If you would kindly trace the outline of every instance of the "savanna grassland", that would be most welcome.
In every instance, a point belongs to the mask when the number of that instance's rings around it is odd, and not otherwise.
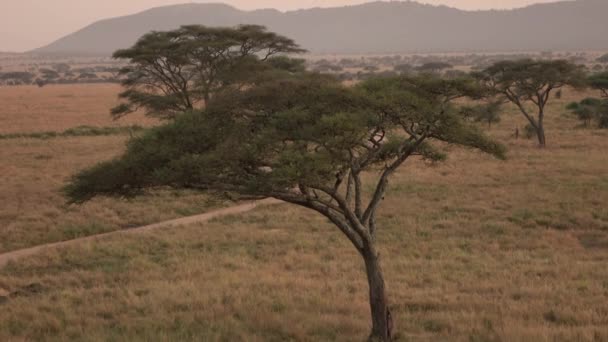
[[[154,120],[147,118],[142,115],[134,115],[115,122],[109,114],[109,109],[118,104],[117,94],[122,90],[118,84],[105,83],[101,84],[57,85],[40,88],[36,86],[13,86],[0,88],[0,102],[2,106],[0,113],[0,134],[44,132],[49,131],[62,131],[79,126],[112,127],[134,125],[148,126],[154,124]]]
[[[70,176],[79,170],[103,160],[110,159],[123,151],[130,134],[138,134],[127,130],[118,130],[116,127],[151,126],[156,122],[137,114],[118,121],[111,120],[108,110],[117,103],[118,86],[110,84],[92,85],[61,85],[39,88],[32,86],[0,87],[0,102],[4,106],[0,111],[0,189],[0,253],[49,242],[55,242],[98,233],[134,227],[173,218],[196,214],[221,204],[199,195],[181,193],[179,198],[171,191],[160,192],[150,197],[134,200],[129,205],[111,200],[98,200],[83,206],[67,206],[59,190]],[[66,130],[80,126],[107,128],[109,133],[95,136],[90,129],[76,129],[74,133],[65,137],[46,137],[51,133],[63,134]],[[21,135],[33,138],[6,138],[12,135]]]
[[[526,122],[513,108],[507,108],[502,122],[488,131],[509,147],[508,161],[499,161],[470,151],[454,150],[446,162],[434,165],[412,160],[394,177],[378,218],[382,260],[400,341],[608,341],[608,131],[575,128],[579,123],[565,114],[564,104],[587,95],[566,91],[562,99],[553,101],[548,110],[547,149],[535,148],[535,141],[512,137],[515,127],[522,129]],[[320,216],[283,203],[258,209],[253,212],[170,230],[110,237],[13,262],[0,271],[0,341],[118,340],[125,341],[327,341],[360,341],[369,333],[367,286],[363,263],[345,238]],[[205,197],[190,195],[178,197],[169,191],[128,203],[118,200],[98,199],[82,207],[66,206],[58,190],[73,172],[121,153],[128,134],[106,136],[0,140],[1,178],[0,250],[6,251],[29,245],[122,228],[201,211],[212,205]],[[60,130],[80,125],[112,125],[106,111],[115,97],[94,88],[61,92],[56,88],[42,89],[56,94],[88,92],[92,100],[54,100],[56,110],[47,114],[49,125],[29,126],[39,116],[27,111],[2,112],[2,123],[10,119],[13,133],[28,130]],[[95,106],[107,100],[106,110],[86,111],[82,103],[66,110],[66,106],[83,101]],[[25,97],[20,109],[29,103],[45,108],[38,101]],[[15,97],[0,101],[14,107]]]

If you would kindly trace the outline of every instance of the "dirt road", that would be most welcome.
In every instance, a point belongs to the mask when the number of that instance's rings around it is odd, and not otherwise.
[[[168,228],[193,224],[197,223],[206,222],[214,218],[244,213],[252,210],[261,205],[277,204],[282,202],[274,199],[264,199],[266,200],[257,201],[213,211],[204,214],[177,219],[163,222],[146,226],[139,227],[126,230],[112,232],[55,243],[51,243],[10,252],[4,254],[0,254],[0,268],[2,268],[12,261],[37,254],[45,250],[64,247],[84,242],[97,240],[106,237],[121,234],[131,234],[164,228]]]

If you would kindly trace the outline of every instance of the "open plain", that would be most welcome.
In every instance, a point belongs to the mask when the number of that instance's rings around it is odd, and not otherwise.
[[[400,341],[608,341],[608,131],[577,128],[578,122],[566,114],[565,104],[589,95],[566,90],[561,100],[552,101],[547,116],[547,149],[538,149],[533,140],[513,137],[514,128],[526,125],[514,108],[507,107],[503,120],[487,131],[509,147],[508,161],[499,161],[470,151],[454,149],[447,161],[432,165],[413,160],[394,177],[379,216],[381,255]],[[204,223],[138,234],[118,235],[54,250],[10,263],[0,271],[0,341],[118,340],[216,341],[286,341],[359,340],[369,332],[367,293],[363,264],[347,241],[330,223],[305,210],[282,204]],[[67,205],[59,190],[74,172],[115,156],[122,152],[130,134],[122,133],[98,136],[0,138],[0,253],[202,213],[227,202],[196,194],[162,190],[136,200],[99,198],[82,206]],[[108,127],[156,124],[151,120],[136,115],[124,121],[111,121],[107,109],[115,104],[118,85],[96,85],[0,88],[0,134],[60,131],[79,126]]]

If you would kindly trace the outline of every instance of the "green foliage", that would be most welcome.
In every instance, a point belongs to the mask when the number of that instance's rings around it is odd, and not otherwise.
[[[605,54],[595,60],[598,62],[603,63],[608,63],[608,54]]]
[[[69,64],[63,63],[56,63],[58,64],[54,64],[52,67],[56,72],[61,73],[67,73],[71,70],[71,66]]]
[[[522,59],[522,60],[498,62],[482,71],[474,73],[475,77],[486,87],[498,97],[500,101],[509,101],[517,106],[537,134],[540,146],[545,146],[544,121],[546,104],[550,101],[552,91],[558,91],[567,85],[579,89],[584,88],[587,84],[586,76],[582,67],[565,60],[542,60]],[[526,107],[526,103],[531,103],[537,108],[537,113],[530,113]]]
[[[115,127],[102,127],[80,126],[68,129],[62,132],[56,132],[52,131],[28,133],[20,133],[0,134],[0,140],[5,139],[27,138],[40,139],[45,139],[61,137],[93,136],[105,136],[138,132],[144,130],[143,127],[136,125],[131,126]]]
[[[499,123],[501,120],[501,116],[500,118],[502,103],[500,102],[490,102],[490,103],[482,105],[475,106],[467,109],[467,113],[473,121],[487,124],[490,129],[492,124]]]
[[[450,69],[454,67],[451,64],[443,62],[428,62],[418,67],[417,69],[422,72],[439,72],[446,69]]]
[[[595,98],[587,98],[578,103],[576,102],[570,103],[566,108],[573,113],[579,120],[583,121],[585,127],[590,127],[592,121],[596,121],[598,128],[608,128],[608,100],[604,100]]]
[[[535,137],[537,137],[538,133],[536,128],[530,124],[527,124],[524,128],[524,135],[527,139],[531,139]]]
[[[598,90],[601,91],[604,97],[608,97],[608,72],[604,72],[604,73],[595,74],[589,77],[589,85],[593,88]]]
[[[140,108],[145,109],[148,115],[166,119],[170,119],[183,112],[202,108],[214,93],[224,87],[254,83],[259,72],[270,67],[289,72],[300,71],[298,67],[300,62],[283,57],[279,60],[270,58],[278,54],[304,52],[290,39],[267,31],[265,27],[254,25],[242,25],[235,28],[213,28],[196,25],[188,25],[172,31],[152,32],[142,36],[133,47],[115,52],[114,58],[129,60],[130,65],[122,69],[119,74],[123,77],[122,85],[127,89],[119,96],[127,101],[113,109],[112,114],[116,117],[128,114]]]
[[[399,64],[394,67],[394,71],[398,73],[398,74],[405,75],[412,73],[415,70],[413,66],[409,64]]]
[[[290,58],[286,56],[275,56],[268,59],[269,64],[274,68],[278,70],[283,70],[292,73],[301,73],[306,71],[305,60],[303,59]]]
[[[399,166],[410,154],[441,161],[445,156],[432,142],[439,141],[475,148],[502,158],[504,154],[503,147],[489,139],[465,120],[462,109],[450,101],[466,96],[475,96],[479,90],[471,79],[443,80],[431,77],[379,79],[367,82],[356,88],[347,88],[327,77],[311,75],[272,80],[263,84],[243,90],[229,89],[217,94],[206,110],[180,115],[175,121],[153,129],[130,142],[126,153],[118,159],[98,165],[75,176],[65,191],[72,201],[83,202],[97,195],[135,195],[147,188],[165,186],[196,189],[219,193],[227,192],[250,196],[289,196],[295,188],[304,186],[325,189],[334,185],[337,176],[353,168],[364,170],[384,169],[388,165]]]
[[[60,77],[60,75],[57,71],[50,69],[43,68],[39,70],[41,73],[43,78],[47,80],[52,80],[56,79]]]
[[[545,94],[548,92],[562,88],[567,85],[577,88],[583,88],[586,84],[585,75],[581,67],[565,60],[538,60],[524,59],[516,61],[504,61],[496,63],[483,71],[475,74],[480,80],[492,82],[492,88],[496,93],[505,95],[509,100],[530,101],[537,100],[539,93]]]
[[[31,84],[33,79],[35,75],[29,72],[7,72],[1,73],[0,71],[0,81],[2,81],[11,84]]]

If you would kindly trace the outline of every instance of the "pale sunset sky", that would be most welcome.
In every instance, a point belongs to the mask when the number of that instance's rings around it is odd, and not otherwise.
[[[45,45],[65,35],[73,32],[97,20],[136,13],[154,7],[166,5],[195,2],[221,2],[232,5],[238,8],[247,10],[263,8],[274,8],[284,11],[316,7],[332,7],[358,4],[371,1],[361,0],[226,0],[212,1],[164,0],[0,0],[0,51],[25,51]],[[552,2],[556,0],[420,0],[420,2],[436,5],[445,5],[467,10],[492,9],[500,9],[520,7],[536,3]]]

